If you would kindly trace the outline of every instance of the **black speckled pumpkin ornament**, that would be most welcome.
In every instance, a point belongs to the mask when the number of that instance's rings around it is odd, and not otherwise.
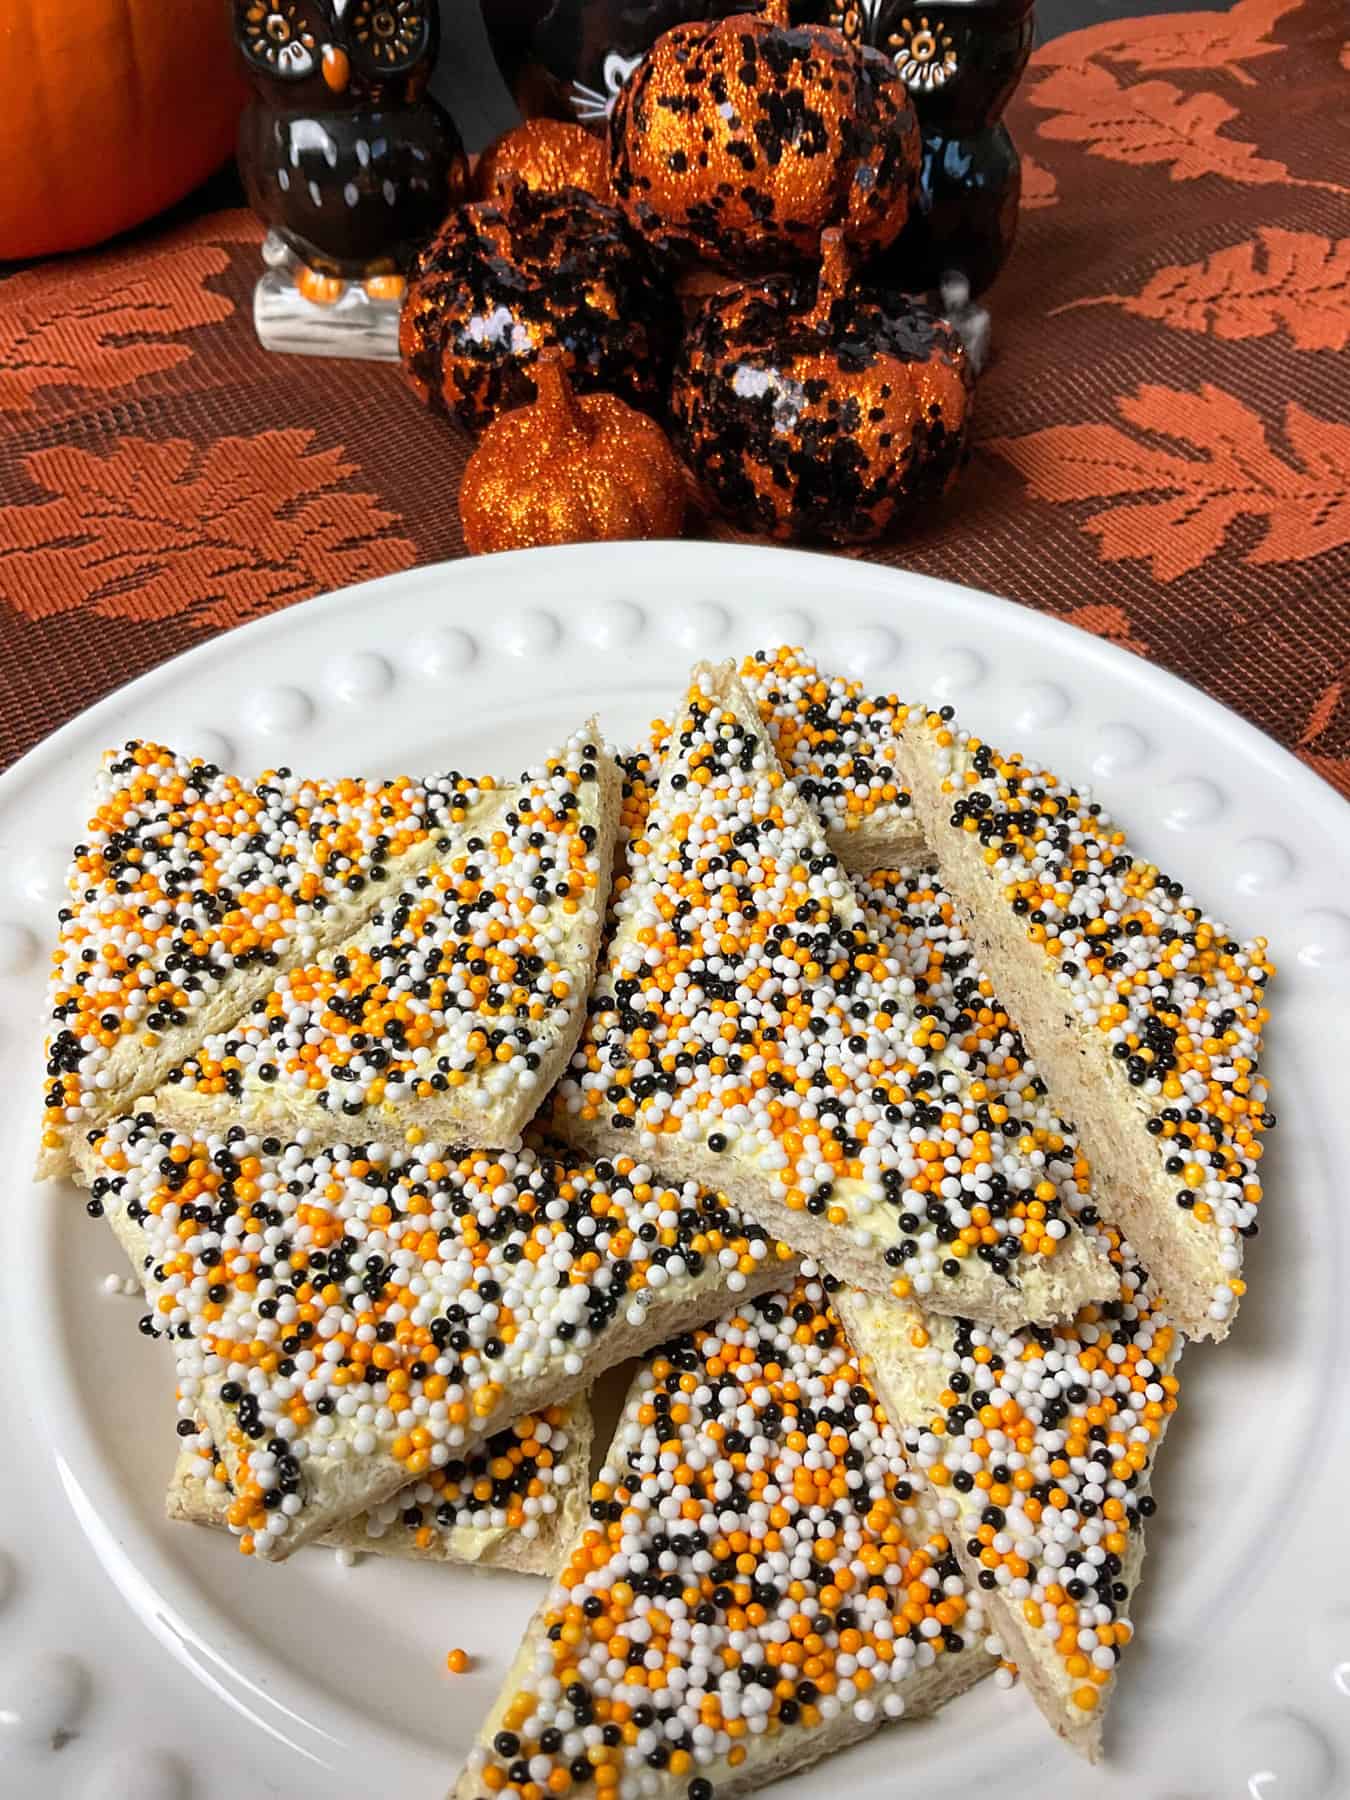
[[[477,433],[501,413],[535,399],[531,367],[545,347],[561,349],[568,376],[577,392],[607,391],[647,411],[661,411],[675,316],[673,302],[656,281],[615,210],[575,188],[556,193],[535,192],[517,181],[507,195],[457,208],[416,260],[401,319],[400,348],[405,374],[420,398]]]
[[[973,382],[966,353],[954,329],[923,306],[903,298],[882,299],[850,286],[849,258],[841,232],[828,232],[822,242],[823,259],[814,296],[805,277],[779,276],[711,296],[688,331],[673,379],[672,404],[679,447],[713,505],[740,528],[778,538],[846,544],[872,541],[918,514],[947,490],[965,460]]]
[[[707,261],[734,274],[817,261],[822,231],[839,226],[861,256],[893,243],[905,224],[916,187],[921,148],[916,117],[904,84],[889,59],[824,26],[789,26],[786,0],[767,0],[763,11],[682,24],[665,33],[619,91],[610,121],[610,179],[616,202],[653,252],[669,262]]]

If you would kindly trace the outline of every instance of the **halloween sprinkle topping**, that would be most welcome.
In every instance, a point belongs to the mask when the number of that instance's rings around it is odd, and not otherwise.
[[[1175,1180],[1175,1204],[1216,1233],[1221,1280],[1214,1286],[1208,1316],[1219,1323],[1228,1317],[1241,1293],[1242,1239],[1256,1231],[1264,1132],[1275,1123],[1258,1063],[1261,1033],[1268,1018],[1263,992],[1273,969],[1263,937],[1242,945],[1197,906],[1182,885],[1130,850],[1125,834],[1088,793],[956,729],[947,710],[911,716],[939,761],[943,792],[951,797],[950,825],[975,839],[1007,907],[1041,949],[1072,1017],[1104,1038],[1134,1108],[1145,1113],[1163,1175]]]
[[[969,1119],[961,1075],[949,1093],[942,1075],[949,1033],[868,930],[851,887],[816,823],[759,734],[715,694],[708,674],[690,692],[672,732],[658,794],[643,831],[629,846],[631,874],[616,883],[615,929],[593,998],[587,1032],[557,1093],[560,1113],[634,1134],[638,1148],[658,1165],[669,1138],[756,1165],[787,1209],[820,1217],[884,1259],[896,1296],[942,1300],[970,1258],[1001,1278],[1024,1262],[1053,1259],[1071,1229],[1068,1204],[1087,1185],[1087,1168],[1038,1123]],[[967,1241],[979,1209],[978,1243]]]
[[[900,1716],[927,1671],[950,1657],[972,1656],[983,1629],[979,1601],[968,1590],[937,1513],[915,1489],[899,1445],[818,1281],[803,1281],[790,1291],[763,1298],[655,1354],[639,1376],[591,1499],[592,1526],[575,1547],[541,1614],[542,1633],[492,1736],[469,1759],[473,1793],[530,1796],[584,1791],[625,1796],[646,1793],[654,1770],[684,1784],[692,1800],[708,1800],[760,1740],[816,1730],[848,1714],[863,1727]]]
[[[428,1100],[455,1090],[521,1100],[527,1116],[537,1102],[540,1064],[576,1022],[585,994],[602,884],[597,842],[599,749],[581,733],[558,756],[474,814],[473,829],[381,907],[355,942],[287,973],[234,1029],[207,1037],[201,1050],[168,1076],[184,1093],[258,1097],[274,1086],[281,1100],[310,1097],[326,1110],[352,1117],[408,1099]]]
[[[152,1114],[139,1114],[94,1132],[92,1196],[115,1223],[136,1233],[150,1309],[142,1328],[173,1337],[183,1401],[221,1407],[231,1423],[220,1443],[241,1505],[253,1517],[261,1493],[279,1492],[263,1526],[240,1540],[245,1550],[270,1551],[304,1509],[306,1470],[320,1460],[386,1459],[393,1488],[445,1467],[509,1421],[524,1387],[546,1382],[550,1399],[563,1398],[609,1360],[605,1335],[616,1322],[638,1329],[662,1292],[715,1295],[764,1285],[791,1257],[718,1197],[694,1186],[665,1187],[635,1157],[578,1165],[532,1149],[455,1156],[437,1144],[308,1148],[236,1128],[199,1138],[160,1129]]]
[[[167,1036],[210,1006],[227,983],[301,958],[322,941],[332,916],[357,922],[379,896],[379,884],[406,859],[429,853],[439,836],[466,817],[478,794],[475,785],[454,774],[423,781],[309,781],[284,768],[264,773],[252,786],[208,763],[134,740],[104,759],[102,794],[84,839],[74,850],[50,981],[51,1027],[48,1041],[46,1150],[59,1149],[63,1126],[78,1125],[152,1082]]]

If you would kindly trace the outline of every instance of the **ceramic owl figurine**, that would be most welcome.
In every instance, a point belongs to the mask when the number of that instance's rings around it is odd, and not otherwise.
[[[262,253],[269,268],[255,295],[255,324],[266,347],[314,354],[397,357],[397,322],[406,265],[466,191],[467,166],[458,132],[445,110],[426,91],[439,44],[437,0],[231,0],[236,43],[253,93],[239,126],[239,164],[249,203],[269,229]]]
[[[1027,64],[1034,33],[1034,0],[937,0],[912,6],[908,0],[830,0],[830,19],[850,37],[891,57],[915,104],[923,139],[919,204],[900,239],[885,259],[884,273],[906,288],[936,288],[955,277],[974,295],[991,284],[1011,251],[1020,207],[1021,161],[1001,116]]]

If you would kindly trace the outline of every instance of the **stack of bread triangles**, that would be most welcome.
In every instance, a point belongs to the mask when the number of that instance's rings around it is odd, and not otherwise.
[[[552,1577],[454,1793],[460,1796],[720,1796],[747,1791],[1014,1664],[1054,1730],[1091,1757],[1131,1626],[1154,1459],[1174,1409],[1182,1338],[1228,1333],[1260,1200],[1264,943],[1237,944],[1080,789],[962,733],[950,716],[863,691],[786,649],[694,671],[649,745],[616,756],[591,722],[524,776],[321,781],[278,769],[252,783],[140,741],[107,756],[96,811],[74,856],[53,967],[42,1172],[75,1174],[126,1250],[176,1362],[179,1447],[169,1514],[233,1530],[245,1552],[274,1561],[310,1541]],[[638,1356],[628,1399],[594,1480],[586,1392],[598,1373]]]

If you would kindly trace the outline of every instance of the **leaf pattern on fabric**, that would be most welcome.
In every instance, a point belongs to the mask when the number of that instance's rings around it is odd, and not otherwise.
[[[1221,73],[1242,84],[1252,85],[1255,78],[1240,65],[1284,50],[1285,45],[1269,41],[1269,33],[1282,18],[1300,8],[1303,0],[1240,0],[1230,10],[1148,15],[1104,22],[1055,40],[1039,48],[1034,59],[1040,66],[1049,67],[1099,58],[1131,66],[1146,75],[1192,70]]]
[[[1329,683],[1313,706],[1303,730],[1297,741],[1300,748],[1313,746],[1328,728],[1341,701],[1346,683],[1339,679]]]
[[[238,210],[216,215],[143,245],[48,263],[17,274],[5,283],[0,319],[0,413],[31,410],[41,389],[57,387],[109,391],[127,387],[145,376],[172,368],[193,355],[189,331],[228,319],[235,309],[233,299],[205,285],[209,278],[223,274],[230,260],[225,244],[258,240],[260,229],[249,214]]]
[[[1254,238],[1217,251],[1203,261],[1160,268],[1137,295],[1111,294],[1070,302],[1055,312],[1106,304],[1118,305],[1131,313],[1178,329],[1235,341],[1268,336],[1283,327],[1295,349],[1342,351],[1350,340],[1350,236],[1335,242],[1318,234],[1269,226],[1260,228]]]
[[[1148,384],[1115,400],[1116,411],[1133,432],[1108,424],[1059,425],[1015,437],[987,439],[983,446],[1018,469],[1032,498],[1055,504],[1140,496],[1136,502],[1105,507],[1086,519],[1083,528],[1098,539],[1101,560],[1147,559],[1157,580],[1170,583],[1220,551],[1230,527],[1244,517],[1259,520],[1265,529],[1242,559],[1249,566],[1303,561],[1350,541],[1350,426],[1318,418],[1291,401],[1285,411],[1284,432],[1293,454],[1289,460],[1272,447],[1260,416],[1232,395],[1208,383],[1194,393]],[[1159,447],[1160,440],[1186,446],[1186,452]]]
[[[358,471],[340,448],[312,449],[313,431],[292,429],[218,440],[204,447],[182,440],[121,439],[105,457],[68,444],[35,452],[24,458],[27,475],[54,498],[7,511],[10,550],[0,566],[0,597],[37,620],[81,608],[138,622],[189,618],[196,624],[227,626],[309,595],[408,567],[416,560],[416,544],[392,531],[402,520],[379,507],[374,495],[344,485]]]
[[[1160,81],[1125,83],[1097,63],[1074,63],[1055,68],[1029,92],[1032,104],[1053,115],[1038,125],[1038,134],[1048,139],[1086,145],[1090,154],[1131,166],[1166,165],[1173,183],[1211,175],[1245,185],[1284,184],[1341,193],[1350,192],[1338,184],[1293,176],[1283,163],[1258,155],[1255,144],[1218,135],[1238,114],[1237,109],[1213,91],[1188,94],[1172,84]]]
[[[1058,183],[1054,173],[1025,151],[1021,156],[1022,183],[1020,204],[1023,212],[1048,208],[1057,205],[1059,201]]]

